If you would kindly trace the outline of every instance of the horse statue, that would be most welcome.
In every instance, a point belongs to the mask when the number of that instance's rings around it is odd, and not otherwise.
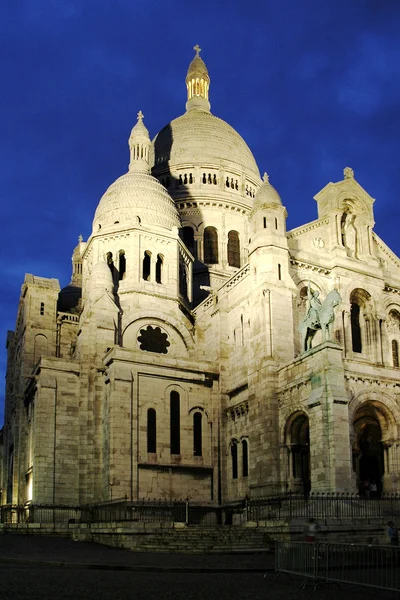
[[[302,347],[302,352],[306,352],[312,348],[312,341],[318,330],[322,331],[323,342],[332,339],[332,334],[334,319],[334,309],[341,301],[341,297],[336,288],[330,292],[322,303],[318,300],[318,291],[312,292],[309,286],[308,291],[309,308],[303,320],[299,326],[299,331],[301,335]]]

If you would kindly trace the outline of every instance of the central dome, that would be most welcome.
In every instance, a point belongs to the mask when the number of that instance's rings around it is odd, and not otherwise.
[[[243,138],[226,122],[207,111],[192,109],[172,121],[161,130],[153,140],[151,160],[154,174],[178,165],[201,165],[226,169],[245,174],[259,181],[260,175],[258,167],[252,153]]]
[[[170,174],[175,178],[181,168],[201,167],[224,171],[227,176],[245,176],[257,187],[260,182],[260,173],[252,153],[243,139],[228,123],[210,113],[209,91],[210,79],[206,65],[199,55],[200,48],[197,44],[194,48],[196,54],[189,66],[186,78],[187,96],[186,113],[172,121],[162,129],[154,139],[151,147],[150,162],[153,174],[157,177],[163,174]]]

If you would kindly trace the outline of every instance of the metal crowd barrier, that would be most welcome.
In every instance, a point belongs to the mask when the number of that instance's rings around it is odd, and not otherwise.
[[[393,546],[379,546],[355,544],[328,543],[288,542],[277,542],[276,547],[275,570],[277,578],[282,573],[304,577],[301,583],[302,588],[309,584],[313,585],[315,590],[320,583],[346,583],[392,591],[400,591],[400,548]]]
[[[400,515],[400,494],[389,494],[374,498],[361,497],[357,494],[343,493],[313,493],[306,495],[290,492],[285,494],[247,499],[246,504],[247,521],[260,521],[274,519],[285,519],[300,518],[304,519],[312,517],[318,519],[346,519],[353,520],[357,518],[395,518]]]

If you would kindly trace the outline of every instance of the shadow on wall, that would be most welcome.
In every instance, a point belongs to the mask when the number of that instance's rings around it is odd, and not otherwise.
[[[181,174],[177,177],[171,173],[170,164],[171,151],[173,143],[173,134],[169,123],[158,134],[154,144],[154,165],[152,169],[152,173],[166,189],[174,200],[180,214],[179,202],[195,202],[195,197],[191,191],[191,186],[196,183],[194,169],[183,170]],[[193,214],[190,225],[183,222],[180,231],[180,236],[187,248],[195,258],[193,266],[193,305],[196,306],[208,296],[208,291],[202,290],[199,286],[210,286],[210,274],[208,265],[200,259],[200,249],[198,245],[198,232],[204,220],[201,211],[198,207],[190,207]],[[210,240],[204,239],[205,251],[209,252],[211,259],[217,258],[218,244],[216,235],[213,236],[212,228],[207,228]],[[180,268],[180,289],[182,296],[186,295],[185,285],[188,278],[185,272],[186,267],[181,261]]]

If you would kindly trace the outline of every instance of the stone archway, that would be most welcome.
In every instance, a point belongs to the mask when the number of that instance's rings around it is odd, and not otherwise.
[[[296,492],[301,492],[308,496],[311,488],[310,477],[310,454],[309,431],[309,421],[307,415],[299,411],[290,416],[286,424],[285,431],[285,441],[288,452],[288,490]]]
[[[384,491],[388,491],[385,484],[388,474],[386,451],[387,446],[387,442],[390,438],[390,431],[393,418],[386,406],[380,402],[369,400],[360,404],[354,415],[353,426],[354,435],[352,448],[353,460],[353,466],[357,479],[357,486],[360,493],[364,495],[367,493],[367,483],[375,482],[377,486],[377,494],[379,495]]]

